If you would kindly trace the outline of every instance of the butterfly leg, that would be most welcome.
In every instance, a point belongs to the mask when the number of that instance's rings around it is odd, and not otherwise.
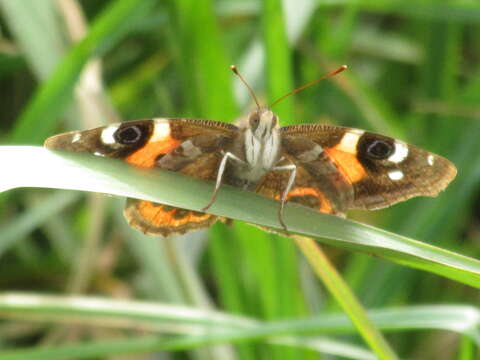
[[[202,211],[206,211],[213,205],[216,200],[217,195],[221,185],[224,172],[225,172],[226,166],[228,160],[231,159],[242,164],[245,164],[245,162],[230,152],[226,152],[223,156],[219,166],[215,187],[214,191],[213,191],[211,199],[207,206],[205,206],[202,210]]]
[[[273,171],[291,171],[286,187],[282,195],[281,204],[279,208],[278,217],[280,223],[286,232],[289,232],[283,219],[284,209],[287,199],[287,197],[295,181],[296,176],[297,172],[297,167],[293,163],[288,165],[284,165],[272,168]]]

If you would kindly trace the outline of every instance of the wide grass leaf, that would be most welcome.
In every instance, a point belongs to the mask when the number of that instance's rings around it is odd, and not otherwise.
[[[150,200],[170,205],[199,211],[208,203],[213,189],[213,185],[199,180],[168,171],[155,170],[151,171],[139,170],[118,161],[82,154],[55,152],[36,147],[25,147],[5,146],[0,148],[0,157],[3,174],[0,180],[0,191],[23,187],[44,187],[90,191]],[[285,220],[290,232],[315,238],[325,243],[351,250],[363,252],[384,258],[397,263],[432,272],[480,289],[480,261],[475,259],[379,229],[371,226],[321,213],[293,204],[288,204],[285,213]],[[277,217],[278,203],[259,195],[228,186],[224,186],[219,193],[218,199],[211,209],[211,213],[274,229],[281,230]],[[31,167],[19,167],[18,163],[31,163]]]

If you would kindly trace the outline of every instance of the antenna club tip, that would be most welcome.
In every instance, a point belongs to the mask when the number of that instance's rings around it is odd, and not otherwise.
[[[236,65],[230,65],[230,70],[234,72],[236,74],[238,73],[238,69],[237,69]]]
[[[349,67],[345,64],[343,65],[342,65],[339,67],[343,70],[349,69],[347,68]]]

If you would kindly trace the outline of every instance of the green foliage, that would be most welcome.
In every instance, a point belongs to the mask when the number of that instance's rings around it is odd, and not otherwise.
[[[99,195],[36,189],[16,189],[0,197],[0,314],[0,359],[43,359],[104,358],[116,355],[146,353],[149,359],[162,352],[174,359],[315,359],[436,358],[474,360],[480,347],[478,298],[480,239],[479,214],[480,154],[478,150],[480,89],[478,29],[480,25],[480,4],[458,0],[410,2],[397,1],[223,0],[136,1],[128,0],[65,2],[0,0],[1,31],[0,56],[2,144],[38,144],[57,131],[91,127],[109,121],[166,116],[204,117],[231,122],[254,105],[227,66],[235,62],[264,104],[340,65],[350,65],[347,71],[276,105],[282,123],[329,122],[385,133],[414,143],[452,159],[459,169],[457,180],[436,199],[418,198],[379,212],[355,212],[350,216],[361,223],[327,216],[289,205],[286,218],[292,232],[313,237],[324,245],[323,253],[307,249],[313,264],[322,264],[320,282],[289,238],[279,237],[236,221],[233,226],[215,225],[211,230],[171,239],[150,238],[129,228],[121,216],[122,202]],[[198,210],[209,200],[211,185],[163,172],[142,176],[116,161],[49,154],[37,148],[1,147],[0,190],[29,186],[87,190],[151,198]],[[275,202],[225,186],[211,212],[275,228],[277,223]],[[333,263],[351,289],[345,285],[329,262]],[[380,334],[388,332],[389,351]]]

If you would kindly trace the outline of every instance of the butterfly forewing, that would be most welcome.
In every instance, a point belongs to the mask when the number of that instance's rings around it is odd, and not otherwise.
[[[214,180],[216,176],[223,149],[228,146],[236,135],[238,130],[234,125],[205,120],[185,119],[154,119],[127,122],[83,131],[78,131],[62,134],[49,138],[45,143],[46,148],[92,153],[96,155],[121,159],[133,165],[148,168],[156,167],[179,172],[187,175],[206,180]],[[124,213],[130,225],[148,234],[160,234],[164,236],[177,233],[182,233],[207,227],[214,223],[218,218],[213,215],[196,212],[184,209],[170,207],[144,200],[128,199]]]
[[[284,138],[297,137],[308,139],[321,146],[330,161],[336,164],[339,174],[353,187],[354,199],[349,208],[374,209],[381,208],[417,196],[435,196],[447,186],[456,175],[456,170],[453,164],[444,158],[392,138],[356,129],[324,125],[296,125],[282,128],[282,134]]]

